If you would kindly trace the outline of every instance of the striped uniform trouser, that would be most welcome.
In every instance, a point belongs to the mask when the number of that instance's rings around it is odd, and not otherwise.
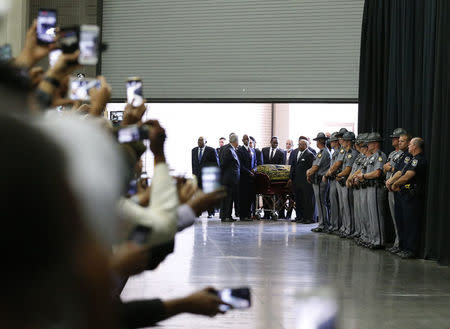
[[[329,221],[329,214],[327,204],[327,195],[329,186],[328,181],[324,184],[321,180],[320,184],[313,184],[313,188],[315,199],[319,220],[319,225],[318,227],[323,229],[328,228],[330,224]]]
[[[367,195],[369,215],[369,226],[370,242],[376,246],[384,246],[385,242],[385,212],[386,190],[381,187],[374,186],[367,188]]]

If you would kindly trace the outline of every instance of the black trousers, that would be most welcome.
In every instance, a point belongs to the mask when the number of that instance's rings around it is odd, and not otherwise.
[[[249,178],[242,178],[242,175],[239,185],[239,217],[242,219],[251,217],[251,210],[252,202],[255,198],[255,192],[254,183],[253,179]]]
[[[395,193],[395,213],[399,238],[399,247],[401,250],[410,252],[417,256],[420,244],[420,231],[421,223],[424,213],[424,200],[423,196],[413,195],[410,192],[403,191]]]
[[[294,193],[295,197],[296,209],[297,214],[296,219],[300,220],[302,219],[310,221],[313,220],[314,214],[315,203],[314,194],[311,184],[305,185],[295,186]]]
[[[233,185],[226,185],[224,186],[226,193],[226,197],[221,201],[220,214],[220,219],[232,218],[233,201],[234,199],[237,188],[237,184]]]

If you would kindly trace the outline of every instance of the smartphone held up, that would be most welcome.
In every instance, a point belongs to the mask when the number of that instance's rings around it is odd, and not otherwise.
[[[38,13],[36,29],[37,37],[37,43],[43,45],[47,45],[55,42],[56,38],[57,16],[56,10],[52,9],[39,9]]]
[[[133,106],[134,107],[138,107],[142,105],[144,101],[143,94],[143,86],[142,79],[139,77],[131,77],[127,79],[126,89],[127,87],[127,102]]]

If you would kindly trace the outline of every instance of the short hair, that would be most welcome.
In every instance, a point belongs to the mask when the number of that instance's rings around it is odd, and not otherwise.
[[[238,136],[236,134],[232,133],[230,136],[229,140],[231,144],[232,143],[238,141]]]
[[[272,141],[274,139],[278,139],[278,137],[277,136],[273,136],[270,141]]]
[[[422,149],[424,148],[424,142],[423,138],[419,137],[414,137],[413,140],[414,140],[413,144]]]
[[[402,134],[398,137],[400,137],[404,136],[407,140],[407,141],[411,141],[412,137],[409,133],[406,133]]]
[[[235,133],[233,132],[229,134],[229,140],[233,134],[234,136],[235,134]]]
[[[253,136],[249,136],[250,139],[255,143],[256,143],[256,141],[254,137]]]
[[[224,137],[220,137],[219,140],[226,140],[226,138]]]

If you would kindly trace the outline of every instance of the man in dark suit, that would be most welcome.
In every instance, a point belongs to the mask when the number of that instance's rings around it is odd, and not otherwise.
[[[307,182],[306,171],[311,168],[315,157],[308,149],[307,140],[299,139],[298,149],[295,150],[291,156],[291,163],[290,178],[288,182],[288,186],[293,186],[295,199],[297,216],[295,220],[296,222],[305,223],[313,223],[314,207],[314,192],[311,185]]]
[[[206,146],[207,140],[202,136],[198,138],[198,147],[192,148],[192,172],[197,178],[199,188],[202,188],[202,169],[205,167],[215,166],[219,166],[218,156],[214,148]],[[212,210],[208,210],[208,218],[214,217],[214,209],[210,209]]]
[[[275,164],[284,165],[286,161],[286,156],[285,152],[279,149],[278,148],[278,138],[276,137],[272,137],[271,141],[271,145],[270,147],[266,147],[262,149],[263,159],[264,164]]]
[[[222,200],[220,212],[220,217],[222,222],[233,222],[232,213],[233,197],[236,192],[240,179],[240,162],[236,152],[238,145],[238,136],[235,134],[231,134],[229,139],[230,143],[222,147],[220,163],[222,182],[227,194],[225,198]]]
[[[255,196],[254,179],[254,171],[256,167],[256,155],[255,150],[249,147],[249,137],[245,134],[242,139],[243,145],[239,147],[237,153],[239,158],[240,164],[240,174],[239,193],[240,213],[240,217],[241,221],[251,221],[251,205],[254,194]]]
[[[222,148],[225,144],[226,143],[226,139],[225,137],[221,137],[219,140],[219,146],[220,147],[216,148],[217,155],[218,153],[218,157],[220,160],[220,155]]]
[[[249,139],[250,139],[249,144],[249,146],[255,150],[256,158],[256,165],[258,166],[263,164],[263,160],[262,153],[260,149],[256,148],[256,141],[254,137],[250,136]]]

